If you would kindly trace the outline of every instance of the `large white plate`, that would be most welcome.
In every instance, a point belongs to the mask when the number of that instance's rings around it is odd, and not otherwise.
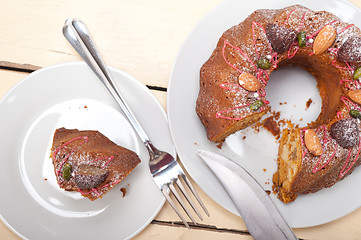
[[[297,1],[270,1],[266,0],[251,1],[228,0],[223,2],[201,20],[191,33],[181,49],[174,65],[169,84],[168,93],[168,114],[172,136],[179,156],[186,169],[191,176],[207,194],[222,206],[232,212],[238,214],[236,209],[219,182],[197,155],[197,149],[205,149],[228,156],[244,167],[269,191],[272,187],[272,176],[276,169],[277,143],[269,132],[261,130],[259,134],[250,129],[243,131],[229,137],[221,149],[207,140],[204,129],[195,112],[195,104],[199,89],[199,70],[202,65],[210,56],[221,34],[230,27],[241,22],[256,9],[275,9],[297,4]],[[358,185],[361,181],[361,168],[355,170],[353,174],[331,188],[322,190],[316,193],[298,197],[296,201],[286,205],[280,201],[271,193],[272,198],[286,219],[292,227],[309,227],[329,222],[350,213],[361,205],[361,189]],[[274,81],[270,81],[267,92],[273,110],[281,110],[284,117],[291,117],[296,124],[299,119],[303,118],[302,124],[316,118],[320,110],[321,103],[314,78],[307,73],[296,69],[282,69],[272,74],[271,79],[278,78]],[[333,13],[343,20],[361,26],[361,11],[350,3],[341,0],[323,1],[306,0],[301,4],[315,10],[325,10]],[[306,112],[305,103],[311,97],[314,103]],[[279,106],[280,102],[288,102]],[[246,135],[245,141],[241,138]]]
[[[145,148],[103,85],[85,64],[80,62],[63,64],[39,70],[31,74],[7,93],[0,103],[1,118],[0,123],[0,176],[2,197],[0,199],[0,212],[2,220],[21,237],[31,239],[127,239],[133,237],[148,225],[163,206],[164,199],[151,177],[148,165],[149,156]],[[53,132],[59,127],[99,130],[113,141],[136,152],[141,157],[141,162],[127,178],[101,198],[93,202],[77,193],[67,192],[59,188],[56,182],[51,160],[49,156]],[[121,92],[141,124],[156,146],[175,155],[165,113],[157,101],[146,87],[132,77],[114,68],[109,68]],[[126,188],[127,192],[123,198],[120,187]]]

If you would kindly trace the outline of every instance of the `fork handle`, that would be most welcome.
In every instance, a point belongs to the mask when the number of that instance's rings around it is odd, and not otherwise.
[[[148,151],[153,152],[151,141],[143,129],[130,109],[122,96],[119,91],[100,55],[96,48],[94,43],[86,26],[81,20],[67,19],[63,28],[63,34],[73,47],[79,54],[92,70],[98,77],[108,90],[114,98],[120,107],[141,139],[148,149]]]

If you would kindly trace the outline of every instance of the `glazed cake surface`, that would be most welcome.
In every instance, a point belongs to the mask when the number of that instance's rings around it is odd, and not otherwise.
[[[101,133],[97,131],[80,131],[76,129],[72,129],[58,128],[54,134],[51,152],[51,156],[57,181],[60,187],[68,191],[77,191],[91,200],[95,200],[101,197],[108,191],[122,181],[140,162],[138,155],[134,152],[118,145],[113,142]]]
[[[205,62],[200,71],[200,89],[196,104],[196,111],[206,130],[208,139],[216,143],[222,143],[226,137],[259,121],[270,109],[265,90],[270,74],[276,69],[289,65],[299,66],[312,74],[316,79],[322,102],[321,112],[317,119],[304,128],[295,127],[284,131],[280,141],[278,160],[278,170],[274,176],[274,186],[279,198],[286,203],[294,200],[298,194],[304,194],[330,187],[351,173],[359,163],[360,141],[360,120],[361,88],[359,80],[361,72],[358,68],[361,61],[361,31],[353,24],[343,22],[333,14],[325,11],[314,11],[300,5],[294,5],[283,9],[271,10],[267,9],[255,11],[241,23],[224,32],[210,58]]]

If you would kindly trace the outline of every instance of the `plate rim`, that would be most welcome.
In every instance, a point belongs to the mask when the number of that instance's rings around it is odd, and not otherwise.
[[[177,54],[173,65],[169,79],[168,85],[167,106],[167,111],[172,138],[176,148],[179,157],[182,162],[184,167],[192,178],[205,193],[222,207],[228,211],[232,213],[241,217],[235,207],[233,203],[231,203],[231,206],[227,206],[223,203],[211,196],[211,195],[204,186],[198,183],[196,179],[192,176],[191,172],[194,172],[189,165],[183,161],[184,155],[179,149],[178,142],[174,135],[174,126],[173,119],[171,115],[172,111],[171,106],[172,107],[170,94],[173,90],[172,86],[175,80],[173,80],[177,65],[181,57],[184,50],[192,36],[195,35],[196,30],[202,26],[206,20],[216,14],[219,8],[236,1],[234,0],[224,0],[217,5],[202,17],[193,27],[188,35],[183,42],[180,49]],[[291,227],[296,228],[304,228],[322,225],[336,220],[341,218],[351,213],[361,206],[361,202],[347,211],[330,220],[325,220],[321,221],[316,224],[297,224]],[[293,0],[286,3],[281,1],[277,1],[277,4],[283,3],[283,7],[299,4],[307,7],[313,9],[309,6],[311,1],[301,3],[295,0]],[[354,4],[346,0],[331,0],[334,2],[339,2],[344,4],[348,7],[361,12],[360,8]],[[213,49],[209,52],[209,56],[204,59],[206,60],[209,58],[218,41],[219,37],[215,42]],[[246,18],[242,16],[236,24],[240,23]],[[360,28],[361,22],[352,22]],[[248,11],[248,15],[254,11],[252,10]],[[235,26],[235,24],[231,24],[229,27]],[[326,0],[323,0],[323,2],[330,3]],[[229,28],[225,28],[222,33],[228,29]],[[326,11],[330,11],[327,8]],[[199,79],[198,75],[197,77],[198,81]],[[229,201],[231,199],[228,197]],[[256,8],[255,10],[260,8]]]
[[[72,61],[56,64],[41,68],[30,73],[24,77],[12,86],[0,99],[0,106],[2,106],[6,100],[14,94],[18,88],[26,82],[33,78],[37,75],[47,71],[51,71],[58,68],[65,68],[75,66],[79,66],[83,67],[86,66],[86,63],[82,61]],[[161,118],[168,122],[168,118],[164,108],[162,107],[160,103],[156,98],[151,92],[149,88],[144,84],[131,75],[117,68],[106,65],[109,69],[111,74],[118,73],[137,86],[143,94],[145,94],[152,99],[152,103],[162,114]],[[153,220],[158,214],[163,207],[165,202],[165,199],[163,195],[161,195],[161,200],[158,204],[151,216],[147,216],[148,220],[142,224],[136,231],[129,235],[126,239],[131,239],[145,229]],[[24,239],[28,239],[27,236],[22,233],[7,221],[7,220],[3,215],[3,213],[0,213],[0,219],[8,229],[9,229],[19,237]],[[171,141],[170,143],[166,143],[171,145],[172,150],[170,153],[174,156],[176,155],[175,148]],[[137,135],[138,142],[140,143],[140,147],[143,144]],[[115,82],[119,84],[118,80],[115,78]],[[157,190],[156,184],[155,186],[153,190]],[[84,69],[81,69],[80,72],[84,72]],[[168,133],[170,134],[169,128],[167,128]],[[121,112],[120,108],[118,112]],[[152,180],[149,174],[150,180]]]

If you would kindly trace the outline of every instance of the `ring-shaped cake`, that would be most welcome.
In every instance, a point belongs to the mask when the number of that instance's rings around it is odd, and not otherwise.
[[[224,32],[211,56],[203,65],[200,72],[200,89],[196,104],[196,111],[206,130],[208,139],[216,143],[222,143],[226,137],[259,121],[270,109],[265,90],[270,74],[278,68],[289,65],[299,66],[312,74],[316,79],[322,102],[321,112],[317,119],[304,128],[295,127],[284,129],[280,141],[278,156],[278,169],[273,178],[274,188],[278,193],[278,198],[286,203],[295,200],[298,194],[304,194],[318,191],[324,188],[330,187],[350,174],[359,163],[361,144],[360,138],[361,100],[361,84],[359,80],[361,76],[361,31],[353,24],[345,23],[331,13],[324,11],[314,11],[300,5],[295,5],[276,10],[257,10],[242,22]]]

